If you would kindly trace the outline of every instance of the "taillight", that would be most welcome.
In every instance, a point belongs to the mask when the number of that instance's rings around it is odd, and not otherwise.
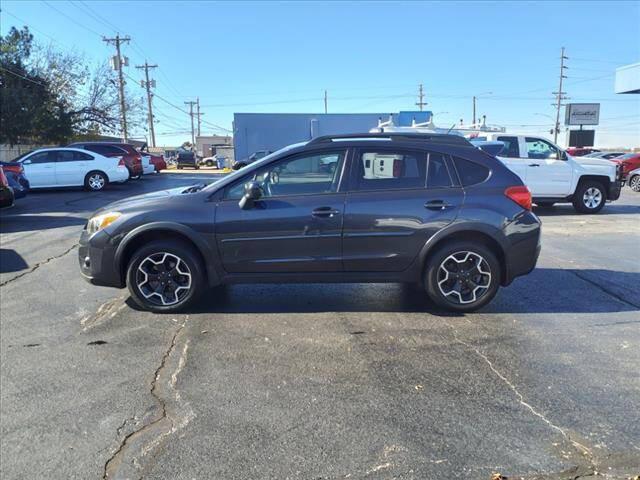
[[[119,157],[118,167],[119,166],[125,166],[125,162],[123,157]]]
[[[398,178],[402,177],[402,170],[403,164],[402,160],[396,159],[393,162],[393,178]]]
[[[506,189],[504,193],[507,197],[519,205],[523,208],[527,210],[532,210],[532,198],[531,193],[526,186],[511,186]]]

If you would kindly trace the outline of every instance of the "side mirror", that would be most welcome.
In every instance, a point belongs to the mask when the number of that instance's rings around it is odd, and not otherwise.
[[[253,208],[255,201],[261,198],[262,194],[262,190],[259,182],[251,181],[246,183],[244,188],[245,192],[243,196],[239,201],[239,205],[241,209],[245,210]]]

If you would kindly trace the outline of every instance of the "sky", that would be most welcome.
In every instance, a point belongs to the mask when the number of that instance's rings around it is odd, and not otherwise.
[[[0,30],[4,35],[10,27],[28,25],[38,42],[83,53],[89,63],[101,62],[113,55],[113,47],[102,42],[102,36],[129,35],[133,41],[122,49],[131,62],[125,73],[132,79],[141,79],[141,72],[133,67],[146,61],[160,66],[151,73],[156,82],[154,112],[158,145],[177,145],[190,139],[190,119],[184,102],[200,98],[204,134],[225,134],[231,132],[234,112],[323,113],[323,93],[327,89],[329,113],[392,112],[417,109],[418,84],[424,84],[426,109],[434,112],[436,125],[447,127],[460,120],[471,124],[473,95],[477,96],[478,115],[486,115],[488,123],[505,126],[510,133],[548,135],[555,120],[552,92],[557,91],[561,46],[566,48],[567,79],[563,88],[572,101],[601,103],[600,126],[596,127],[596,145],[604,147],[640,147],[640,95],[614,95],[615,67],[640,62],[640,2],[254,2],[32,1],[2,0]],[[143,89],[130,80],[129,88],[142,98]],[[134,125],[134,135],[145,136],[145,125]]]

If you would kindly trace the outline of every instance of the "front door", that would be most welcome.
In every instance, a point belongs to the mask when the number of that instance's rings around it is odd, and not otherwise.
[[[341,270],[341,239],[345,194],[339,191],[339,185],[346,154],[345,150],[335,150],[330,152],[307,153],[290,157],[271,163],[228,187],[216,209],[216,240],[225,271],[235,273],[337,272]],[[241,209],[238,203],[244,192],[244,184],[252,179],[261,183],[262,197],[249,209]]]
[[[541,196],[563,197],[571,194],[572,172],[572,168],[568,161],[563,158],[562,153],[556,146],[545,140],[534,137],[526,137],[525,141],[527,152],[528,161],[527,174],[527,185],[530,189],[534,197]]]
[[[25,171],[25,176],[29,181],[32,188],[47,187],[51,187],[56,186],[56,152],[51,150],[44,150],[46,151],[37,152],[23,159],[22,164]]]
[[[352,163],[350,189],[347,195],[343,233],[343,262],[345,272],[360,272],[403,271],[411,265],[428,239],[455,219],[464,199],[462,188],[453,186],[448,164],[443,154],[376,148],[359,150]]]

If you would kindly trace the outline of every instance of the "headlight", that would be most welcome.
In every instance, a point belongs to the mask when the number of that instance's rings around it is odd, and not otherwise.
[[[105,228],[112,223],[118,219],[122,214],[118,212],[109,212],[91,218],[88,223],[87,228],[88,233],[91,235]]]

